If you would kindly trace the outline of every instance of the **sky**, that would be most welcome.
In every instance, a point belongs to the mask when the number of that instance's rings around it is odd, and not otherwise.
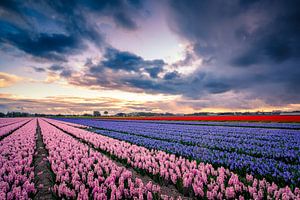
[[[229,1],[217,0],[187,1],[165,0],[107,0],[34,1],[0,0],[0,112],[17,111],[34,113],[59,114],[80,114],[106,110],[111,114],[122,112],[166,112],[179,113],[245,111],[300,110],[300,3],[296,0],[283,1],[279,0],[235,0]]]

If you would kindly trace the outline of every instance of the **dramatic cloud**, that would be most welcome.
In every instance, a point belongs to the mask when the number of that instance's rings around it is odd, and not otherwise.
[[[122,27],[126,28],[127,29],[133,29],[131,30],[137,29],[137,26],[134,21],[125,14],[123,12],[119,12],[114,15],[114,19],[116,23]]]
[[[33,67],[33,70],[36,72],[45,72],[46,71],[45,68],[39,67]]]
[[[64,69],[64,67],[60,65],[54,64],[56,65],[51,65],[48,69],[51,71],[60,71]]]
[[[208,108],[231,109],[278,108],[300,103],[300,6],[296,0],[282,1],[277,0],[233,1],[211,0],[195,1],[181,1],[169,0],[161,2],[128,0],[98,1],[93,0],[65,2],[61,0],[57,1],[11,1],[5,0],[0,2],[0,52],[6,60],[0,63],[6,66],[12,61],[23,66],[23,61],[15,61],[20,58],[13,55],[21,55],[25,65],[31,66],[34,71],[46,75],[45,84],[62,83],[101,93],[105,90],[131,92],[136,94],[169,95],[180,97],[172,102],[171,108],[178,106],[188,107],[187,110]],[[136,46],[133,42],[144,44],[140,34],[144,34],[151,39],[151,31],[160,33],[161,30],[152,28],[152,24],[166,20],[172,34],[178,38],[178,43],[173,46],[181,46],[183,55],[171,64],[163,56],[158,58],[147,52],[138,53],[128,47]],[[14,78],[2,74],[1,84],[6,86],[15,83]],[[145,106],[127,103],[127,107],[144,110]],[[157,44],[157,50],[151,46],[148,51],[155,51],[166,46]],[[113,45],[115,41],[122,43],[118,48]],[[157,107],[155,103],[148,103],[149,106]],[[113,41],[111,37],[120,37]],[[147,21],[148,17],[155,21]],[[152,37],[160,37],[158,33]],[[162,34],[162,40],[166,37]],[[14,61],[9,60],[12,56]],[[140,55],[151,55],[146,57]]]
[[[70,35],[61,34],[33,33],[27,30],[18,27],[12,24],[6,22],[0,21],[0,26],[1,30],[0,34],[1,38],[0,40],[0,44],[8,44],[17,48],[33,56],[44,58],[51,60],[62,61],[66,61],[65,54],[75,53],[76,49],[81,46],[79,39],[74,36]]]
[[[105,52],[103,60],[97,65],[90,68],[91,73],[92,72],[100,72],[105,68],[109,68],[113,70],[135,71],[138,71],[144,69],[152,76],[156,77],[158,73],[162,71],[162,68],[165,64],[163,60],[145,60],[141,57],[129,52],[124,51],[120,51],[116,49],[112,48],[107,48]]]
[[[22,78],[18,76],[15,75],[2,72],[0,72],[0,88],[8,87],[15,84],[16,83],[22,80]]]
[[[200,72],[198,71],[194,74],[185,75],[180,73],[175,70],[169,70],[170,66],[169,66],[161,60],[146,60],[132,53],[120,51],[116,49],[107,49],[103,59],[97,64],[88,63],[83,71],[77,72],[67,78],[70,84],[87,87],[95,89],[116,89],[134,92],[161,93],[178,95],[183,95],[190,98],[198,98],[202,95],[206,95],[212,93],[221,93],[230,90],[230,85],[222,82],[210,72]]]
[[[204,86],[211,93],[223,93],[228,91],[232,91],[248,94],[247,98],[256,99],[260,99],[271,104],[279,104],[299,102],[300,98],[300,89],[298,86],[300,82],[300,70],[299,66],[300,58],[300,20],[300,11],[299,2],[295,1],[203,1],[169,1],[168,8],[170,27],[193,46],[194,51],[204,61],[209,61],[202,64],[202,69],[198,71],[198,77],[202,79],[204,71],[213,73],[214,76],[209,77],[211,83],[204,83],[201,81],[196,83]]]
[[[125,29],[132,30],[137,29],[137,25],[133,19],[134,15],[138,15],[142,4],[137,1],[127,1],[123,0],[111,1],[95,1],[91,0],[83,1],[73,1],[67,3],[63,1],[48,1],[38,2],[26,1],[22,2],[5,0],[0,2],[0,45],[10,45],[32,56],[54,61],[62,61],[66,62],[68,55],[77,54],[87,48],[86,41],[90,41],[100,49],[105,43],[102,32],[99,28],[96,19],[101,19],[101,17],[106,17],[110,18],[119,26]]]
[[[47,76],[44,82],[50,84],[48,83],[53,83],[59,80],[60,78],[59,74],[58,74],[54,72],[49,72],[48,71]]]
[[[241,95],[250,100],[259,99],[271,105],[283,105],[287,103],[297,103],[300,99],[299,83],[300,71],[298,66],[299,60],[299,54],[296,47],[300,42],[296,26],[298,9],[287,9],[291,7],[297,7],[291,4],[281,7],[280,2],[274,4],[259,1],[246,4],[242,2],[215,2],[207,1],[184,3],[175,3],[171,1],[169,5],[170,25],[179,35],[189,41],[192,48],[183,60],[170,65],[166,64],[163,60],[145,60],[141,57],[132,53],[111,48],[107,48],[101,61],[97,64],[91,64],[78,76],[68,78],[71,84],[95,88],[119,89],[128,91],[182,95],[191,99],[207,98],[209,95],[226,93],[230,91]],[[176,70],[184,65],[191,65],[197,59],[202,60],[191,74],[186,75]],[[283,23],[287,18],[289,22]]]
[[[172,80],[176,78],[179,78],[179,73],[176,71],[172,71],[174,72],[169,72],[164,75],[164,79],[167,80]]]

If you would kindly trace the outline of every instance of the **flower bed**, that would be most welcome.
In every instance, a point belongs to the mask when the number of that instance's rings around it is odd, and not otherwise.
[[[189,195],[201,198],[206,197],[210,199],[215,198],[223,199],[226,198],[238,198],[242,199],[255,198],[259,199],[266,198],[284,198],[291,199],[300,198],[300,193],[299,188],[295,188],[293,191],[288,187],[280,188],[274,183],[270,183],[263,179],[259,180],[250,175],[244,177],[240,177],[229,170],[222,167],[215,169],[212,165],[203,163],[198,163],[194,160],[189,160],[176,155],[156,150],[152,150],[139,146],[133,145],[127,142],[121,141],[97,134],[92,133],[88,131],[72,127],[54,120],[45,119],[46,120],[75,136],[93,144],[97,148],[125,162],[131,166],[156,178],[168,184],[173,184],[182,192]]]
[[[14,130],[25,124],[32,119],[27,119],[29,120],[21,120],[15,123],[5,126],[0,128],[0,138],[8,134]]]
[[[37,124],[37,120],[32,120],[27,124],[20,128],[10,135],[0,141],[0,199],[6,199],[10,200],[15,199],[27,199],[32,197],[36,191],[33,181],[34,177],[34,170],[32,166],[33,155],[35,150],[35,133]]]
[[[39,123],[40,123],[43,140],[49,152],[48,158],[55,176],[55,184],[53,188],[54,193],[60,198],[75,199],[89,199],[89,197],[93,197],[95,199],[104,199],[108,198],[113,199],[136,198],[145,199],[156,199],[160,198],[160,187],[149,182],[145,186],[140,179],[133,179],[131,172],[122,167],[117,166],[115,163],[100,153],[92,149],[44,121],[40,119]],[[61,124],[61,126],[69,126],[65,124]]]

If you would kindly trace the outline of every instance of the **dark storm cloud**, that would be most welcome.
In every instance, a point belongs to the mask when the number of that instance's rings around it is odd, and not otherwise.
[[[188,40],[191,44],[195,53],[204,60],[210,60],[210,62],[204,62],[201,70],[194,77],[205,74],[214,73],[214,76],[206,76],[205,81],[196,81],[200,88],[206,90],[210,93],[223,93],[229,91],[248,93],[247,98],[258,99],[264,100],[272,104],[293,103],[299,102],[300,98],[300,93],[299,82],[300,72],[299,68],[300,64],[300,6],[298,1],[195,1],[174,1],[170,0],[168,4],[169,23],[172,30],[182,37]]]
[[[208,82],[210,83],[206,83],[205,86],[208,90],[209,92],[214,94],[217,93],[222,93],[227,91],[231,88],[230,87],[227,83],[217,82]]]
[[[48,69],[52,71],[60,71],[64,69],[64,67],[60,65],[56,64],[52,65],[51,65]]]
[[[296,2],[292,2],[280,5],[280,9],[281,13],[276,16],[274,20],[259,29],[250,35],[253,38],[249,43],[250,46],[240,55],[233,59],[233,64],[240,66],[247,66],[250,64],[258,64],[262,62],[267,62],[280,63],[292,59],[299,58],[300,52],[299,48],[300,46],[300,10],[299,8],[300,4]]]
[[[64,54],[66,54],[74,52],[76,48],[80,47],[80,42],[77,37],[61,34],[56,34],[36,33],[32,33],[28,30],[22,29],[10,23],[4,21],[0,21],[0,45],[5,43],[14,46],[23,51],[29,54],[34,56],[48,59],[53,60],[65,61],[66,59]]]
[[[73,73],[72,70],[68,69],[64,69],[60,74],[62,77],[66,78],[71,77],[72,73]]]
[[[101,32],[97,27],[97,17],[109,17],[113,19],[118,26],[129,30],[133,30],[137,28],[137,24],[133,19],[139,13],[137,9],[141,9],[142,5],[139,1],[127,1],[123,0],[105,1],[97,1],[93,0],[81,1],[43,1],[39,2],[33,1],[24,1],[24,2],[4,0],[0,2],[1,19],[0,24],[0,45],[4,45],[8,44],[35,57],[46,59],[52,61],[67,61],[69,55],[78,53],[86,49],[84,41],[88,40],[100,48],[107,44],[106,43]]]
[[[231,57],[236,65],[249,65],[259,63],[266,61],[282,62],[290,58],[299,58],[300,34],[300,15],[299,2],[295,0],[291,0],[286,2],[278,1],[192,1],[184,2],[170,1],[171,16],[176,18],[172,23],[172,28],[185,37],[189,38],[194,44],[195,50],[202,56],[211,56],[223,50],[222,48],[226,48],[233,50],[237,46],[230,46],[230,44],[245,47],[238,50],[246,50],[241,53],[235,52],[241,55],[232,55]]]
[[[56,64],[52,65],[49,67],[48,68],[49,71],[54,72],[58,74],[62,77],[64,78],[68,78],[71,77],[72,73],[73,73],[72,69],[69,68],[71,67],[67,67],[59,64]]]
[[[102,66],[116,70],[123,69],[121,70],[132,71],[130,70],[134,71],[138,70],[141,65],[139,64],[143,63],[143,59],[140,57],[132,53],[128,52],[123,52],[113,48],[108,48],[104,56],[104,60],[101,62],[101,66]]]
[[[167,80],[172,80],[179,77],[179,73],[176,71],[172,71],[174,72],[169,72],[164,75],[164,79]]]
[[[34,71],[39,72],[45,72],[46,70],[44,68],[40,67],[33,67]]]
[[[144,69],[149,73],[150,77],[155,78],[157,78],[159,73],[163,71],[162,65],[160,65],[153,67]]]
[[[10,0],[3,0],[0,2],[0,6],[14,12],[18,12],[19,8],[18,3],[15,2]]]
[[[137,29],[137,26],[135,22],[125,14],[123,12],[119,12],[114,15],[114,19],[116,23],[116,24],[124,28],[129,29],[133,29],[131,30]]]
[[[135,71],[138,71],[144,69],[149,73],[151,77],[157,77],[157,74],[162,71],[162,68],[165,64],[163,60],[145,60],[141,57],[134,54],[130,52],[124,51],[120,51],[114,48],[107,48],[103,57],[103,60],[97,65],[91,66],[90,68],[90,72],[94,73],[101,72],[105,68],[109,68],[113,70]]]

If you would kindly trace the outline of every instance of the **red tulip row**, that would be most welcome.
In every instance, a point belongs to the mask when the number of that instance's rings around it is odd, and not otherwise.
[[[300,122],[300,116],[298,115],[247,115],[239,116],[234,115],[230,116],[160,116],[140,117],[111,117],[107,118],[107,117],[104,119],[128,120],[148,120],[167,121],[219,121],[239,121],[270,122]],[[101,119],[101,117],[98,118]]]

